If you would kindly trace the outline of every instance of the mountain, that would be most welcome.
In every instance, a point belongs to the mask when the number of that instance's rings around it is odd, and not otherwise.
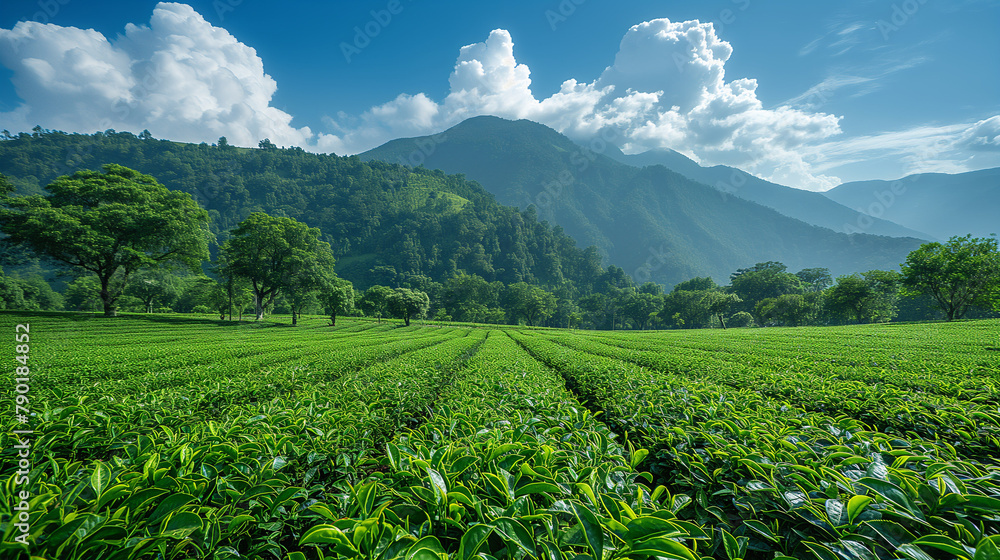
[[[684,155],[672,150],[652,150],[640,154],[626,155],[615,147],[609,147],[606,153],[609,157],[623,163],[638,167],[653,165],[662,165],[696,181],[712,186],[725,193],[772,208],[785,215],[812,224],[847,233],[857,231],[878,235],[925,238],[930,237],[919,230],[921,222],[905,227],[887,219],[875,219],[822,194],[781,185],[758,178],[740,169],[722,165],[703,167]]]
[[[337,259],[336,272],[362,289],[376,283],[392,286],[402,282],[424,286],[432,281],[442,281],[460,270],[509,285],[520,281],[556,287],[568,278],[585,294],[604,271],[597,249],[579,249],[570,236],[537,221],[533,213],[501,205],[476,182],[434,171],[378,162],[364,163],[355,157],[313,154],[297,148],[246,149],[226,145],[188,144],[111,131],[87,135],[54,132],[19,135],[13,139],[0,140],[0,172],[9,178],[20,194],[39,194],[54,178],[82,169],[99,169],[105,163],[117,163],[150,175],[171,189],[189,193],[211,214],[211,230],[222,244],[231,228],[256,210],[293,218],[321,230],[323,240],[330,243]]]
[[[878,268],[895,269],[921,241],[912,237],[896,238],[864,234],[848,235],[805,223],[753,202],[727,194],[658,165],[638,169],[576,144],[548,127],[529,121],[509,121],[494,117],[475,117],[435,136],[394,140],[359,156],[364,162],[377,160],[436,168],[449,173],[461,173],[479,182],[502,203],[536,210],[540,218],[557,224],[583,245],[596,245],[609,261],[621,266],[638,281],[650,280],[670,285],[697,276],[710,276],[724,284],[732,272],[755,263],[776,260],[785,263],[792,271],[813,267],[829,267],[835,275]]]
[[[824,194],[831,199],[852,208],[857,208],[908,227],[917,227],[940,240],[946,240],[952,236],[970,234],[977,237],[983,237],[993,233],[1000,234],[1000,167],[958,174],[931,173],[911,175],[895,181],[874,180],[845,183]]]

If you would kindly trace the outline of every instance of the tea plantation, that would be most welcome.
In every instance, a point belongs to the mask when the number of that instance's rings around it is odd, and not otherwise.
[[[339,558],[605,560],[624,558],[1000,560],[1000,321],[809,328],[602,332],[400,324],[341,319],[334,328],[321,318],[307,318],[296,327],[173,316],[126,316],[108,320],[69,314],[0,313],[7,373],[0,390],[4,403],[0,441],[0,559],[306,559]]]

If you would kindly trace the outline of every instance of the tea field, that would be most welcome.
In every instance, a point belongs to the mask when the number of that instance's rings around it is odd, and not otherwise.
[[[2,312],[0,318],[6,374],[0,392],[4,403],[0,441],[0,559],[91,559],[451,559],[612,560],[622,558],[1000,560],[1000,321],[780,329],[602,332],[383,323],[342,318],[334,328],[321,318],[307,318],[297,326],[164,316],[93,317]]]

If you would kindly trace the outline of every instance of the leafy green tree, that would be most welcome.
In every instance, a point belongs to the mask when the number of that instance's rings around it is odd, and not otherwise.
[[[104,165],[103,172],[84,170],[57,179],[46,187],[49,194],[20,197],[11,196],[12,190],[8,183],[0,194],[0,230],[7,235],[10,242],[23,244],[38,254],[65,266],[87,271],[95,275],[100,283],[100,294],[105,316],[115,316],[115,304],[130,276],[138,270],[177,262],[195,270],[208,256],[208,214],[186,193],[167,190],[152,177],[119,165]]]
[[[710,314],[717,316],[723,329],[726,329],[725,315],[730,313],[735,306],[742,302],[738,295],[729,293],[725,293],[718,291],[708,291],[704,297],[701,304],[705,306]]]
[[[680,287],[685,287],[683,283],[676,286],[674,290],[664,296],[664,304],[660,314],[661,319],[668,325],[672,324],[675,328],[699,328],[707,325],[712,314],[705,302],[705,297],[709,290],[692,290],[676,289]]]
[[[350,281],[340,278],[332,278],[321,290],[320,300],[330,317],[331,322],[331,326],[336,326],[336,319],[338,314],[347,314],[353,312],[355,304],[355,293],[353,285]]]
[[[730,291],[738,295],[743,302],[744,310],[756,312],[759,303],[767,299],[775,299],[787,294],[801,294],[804,290],[802,280],[796,275],[786,272],[785,265],[772,261],[764,263],[759,263],[748,269],[741,269],[732,275]],[[757,321],[763,325],[762,316],[757,315]]]
[[[225,271],[248,280],[255,297],[255,308],[257,321],[263,319],[264,309],[273,303],[279,292],[287,290],[290,297],[313,285],[328,267],[333,266],[333,257],[328,244],[319,240],[320,231],[288,217],[274,217],[256,211],[235,228],[222,250],[226,258]]]
[[[996,237],[984,238],[974,238],[970,235],[953,237],[945,244],[935,242],[924,244],[909,254],[905,263],[901,266],[903,287],[908,295],[928,294],[932,296],[949,321],[962,318],[972,305],[990,306],[992,302],[987,301],[1000,281],[1000,254]]]
[[[762,323],[775,322],[788,326],[797,326],[807,323],[814,310],[809,301],[801,294],[784,294],[774,298],[767,298],[759,302],[755,308],[757,316],[762,319]]]
[[[145,312],[151,313],[154,307],[169,307],[181,296],[183,285],[179,277],[171,271],[162,269],[145,269],[137,272],[131,276],[125,287],[124,294],[135,297],[142,302]]]
[[[86,275],[78,278],[69,284],[64,294],[65,303],[65,307],[73,310],[94,312],[100,308],[102,303],[99,295],[100,281],[94,275]]]
[[[388,309],[391,314],[398,318],[403,318],[406,326],[409,326],[412,318],[421,318],[425,316],[430,306],[430,301],[428,295],[424,292],[402,288],[397,288],[389,298],[388,303]]]
[[[826,305],[834,314],[850,316],[859,324],[865,321],[866,315],[866,308],[871,298],[871,289],[860,275],[838,276],[836,285],[827,290]]]
[[[508,311],[514,320],[524,319],[527,324],[532,326],[544,321],[553,315],[556,310],[557,301],[554,295],[538,286],[531,285],[524,282],[519,282],[506,287],[504,298]]]
[[[292,312],[292,326],[297,325],[297,319],[308,302],[316,300],[315,294],[330,283],[335,275],[333,271],[334,258],[328,244],[321,242],[317,242],[313,250],[300,253],[290,261],[288,274],[284,286],[288,302]]]
[[[381,318],[387,314],[389,303],[394,293],[393,289],[385,286],[375,285],[366,290],[364,294],[358,303],[362,310],[369,316],[374,316],[378,318],[378,322],[381,322]]]
[[[663,297],[660,295],[654,295],[649,293],[633,292],[628,294],[623,298],[621,308],[624,315],[633,321],[636,327],[641,330],[645,330],[649,323],[663,306]]]
[[[186,313],[193,312],[195,307],[205,307],[212,309],[215,307],[212,300],[213,296],[213,291],[217,289],[218,283],[213,279],[205,275],[202,274],[194,276],[189,276],[182,279],[182,290],[174,305],[174,310],[181,313]]]
[[[795,274],[802,282],[806,291],[821,292],[829,287],[834,283],[829,268],[808,268],[800,271]]]

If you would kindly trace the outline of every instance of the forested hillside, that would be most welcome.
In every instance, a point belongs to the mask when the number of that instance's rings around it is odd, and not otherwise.
[[[481,183],[503,204],[537,207],[540,217],[559,225],[583,245],[597,245],[612,263],[622,267],[639,282],[649,280],[670,286],[696,276],[709,276],[722,283],[732,271],[756,262],[781,261],[794,270],[827,266],[835,275],[895,267],[920,243],[919,239],[862,234],[848,235],[791,218],[764,206],[698,182],[662,166],[639,168],[617,162],[605,155],[614,148],[602,138],[582,147],[551,128],[527,120],[510,121],[494,117],[475,117],[435,136],[395,140],[361,155],[363,159],[439,168],[448,173],[463,173]],[[812,198],[828,205],[819,195]]]
[[[463,177],[379,162],[363,163],[359,158],[307,153],[299,148],[281,149],[264,140],[258,149],[233,148],[220,139],[219,145],[194,145],[153,139],[148,133],[109,132],[85,135],[38,131],[0,141],[0,173],[7,175],[21,193],[38,193],[55,178],[82,169],[99,169],[105,163],[117,163],[153,176],[170,189],[190,193],[212,216],[211,228],[221,245],[229,230],[255,210],[292,218],[322,230],[322,239],[330,243],[337,259],[337,273],[362,288],[378,283],[392,284],[404,277],[422,276],[438,281],[462,271],[506,284],[523,282],[555,286],[568,279],[585,290],[604,272],[597,251],[577,248],[574,240],[560,230],[539,222],[532,211],[523,212],[499,205],[480,185]]]

